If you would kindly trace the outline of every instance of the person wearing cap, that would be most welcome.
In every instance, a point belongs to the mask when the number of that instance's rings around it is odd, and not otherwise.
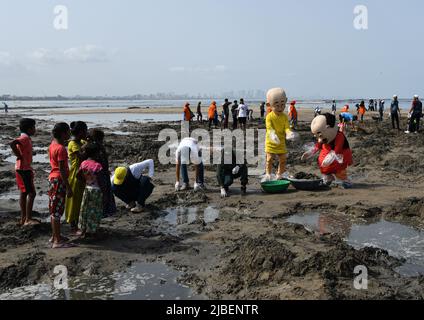
[[[143,211],[145,206],[145,202],[152,193],[155,186],[150,182],[154,174],[154,160],[147,160],[140,163],[134,164],[128,167],[117,167],[111,179],[112,186],[112,190],[115,196],[127,204],[126,209],[130,210],[134,213],[139,213]],[[144,177],[143,172],[148,168],[148,175]]]
[[[296,101],[292,101],[290,104],[289,111],[289,115],[288,113],[290,120],[290,127],[293,129],[295,129],[297,125],[298,115],[297,110],[295,106],[296,106]]]
[[[400,126],[399,121],[401,112],[400,114],[400,112],[399,103],[397,95],[394,95],[391,104],[390,108],[390,112],[392,123],[393,130],[394,129],[400,130]],[[397,126],[395,129],[395,121]]]
[[[193,114],[190,108],[190,104],[187,102],[184,107],[184,121],[188,121],[190,122],[192,120],[193,116]]]
[[[248,183],[248,169],[246,163],[238,164],[236,154],[233,150],[226,150],[224,147],[221,152],[221,163],[217,167],[216,176],[217,174],[217,181],[221,188],[221,197],[225,198],[229,196],[229,187],[234,183],[234,179],[240,178],[241,186],[241,194],[244,195],[246,194],[246,187]],[[230,159],[226,159],[227,156]]]
[[[202,159],[200,155],[200,150],[197,139],[192,138],[184,138],[180,143],[176,151],[176,178],[175,191],[184,191],[188,189],[189,185],[188,166],[191,162],[195,167],[195,171],[196,179],[194,185],[194,191],[198,191],[204,189],[204,167]],[[181,174],[183,182],[181,184]]]
[[[412,104],[411,108],[409,112],[410,114],[410,121],[409,128],[405,133],[409,134],[410,133],[418,133],[420,128],[420,121],[423,115],[422,103],[420,100],[418,95],[415,95]]]

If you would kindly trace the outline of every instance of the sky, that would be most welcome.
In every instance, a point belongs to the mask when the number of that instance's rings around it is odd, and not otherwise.
[[[31,95],[122,95],[170,92],[192,94],[283,87],[291,98],[333,98],[390,97],[394,94],[407,98],[415,94],[423,96],[424,56],[424,24],[422,20],[424,1],[419,0],[259,0],[33,0],[0,0],[0,94]],[[368,30],[357,30],[354,26],[354,7],[364,4],[368,11]],[[55,15],[54,8],[58,5],[65,5],[68,15],[68,28],[60,31],[54,27]]]

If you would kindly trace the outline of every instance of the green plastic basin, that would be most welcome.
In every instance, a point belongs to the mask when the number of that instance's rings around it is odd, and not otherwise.
[[[264,192],[269,193],[281,193],[287,191],[291,183],[292,182],[284,180],[280,180],[278,181],[271,181],[262,183],[261,186]]]

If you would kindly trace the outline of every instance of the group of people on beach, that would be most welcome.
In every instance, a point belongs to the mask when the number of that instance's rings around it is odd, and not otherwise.
[[[97,232],[102,218],[113,215],[117,211],[115,196],[125,203],[127,209],[134,213],[139,213],[144,210],[146,201],[153,191],[154,161],[148,160],[126,167],[117,167],[111,176],[108,154],[104,144],[105,133],[97,128],[90,129],[83,120],[70,123],[57,123],[52,130],[52,140],[48,150],[51,169],[49,175],[49,210],[52,229],[51,248],[65,248],[72,246],[67,238],[61,235],[61,220],[63,215],[70,226],[72,236],[83,238],[95,236]],[[308,159],[320,152],[318,162],[326,183],[331,184],[336,178],[342,181],[342,187],[352,188],[346,169],[352,164],[352,153],[345,135],[346,123],[364,119],[366,110],[364,101],[357,106],[357,117],[350,114],[348,104],[340,111],[338,127],[336,121],[336,104],[334,100],[331,113],[321,114],[321,110],[315,112],[315,118],[311,125],[312,132],[318,142],[314,147],[303,155],[301,159]],[[290,102],[289,114],[285,113],[287,98],[284,90],[279,88],[269,90],[266,103],[260,104],[261,117],[265,117],[266,131],[265,151],[266,155],[265,175],[262,182],[287,179],[288,175],[286,170],[287,148],[286,141],[299,139],[296,129],[298,118],[295,101]],[[33,149],[31,137],[36,133],[36,123],[34,119],[22,118],[19,124],[21,135],[9,144],[17,160],[15,167],[17,185],[20,191],[21,226],[41,223],[32,217],[32,209],[36,194],[32,164]],[[194,192],[205,190],[204,168],[201,149],[197,140],[193,138],[186,138],[181,140],[176,151],[176,175],[175,192],[184,191],[190,189],[189,182],[188,165],[193,164],[195,173]],[[240,179],[242,195],[246,194],[248,179],[248,168],[245,161],[238,161],[234,148],[227,151],[224,147],[221,151],[221,162],[216,168],[216,177],[223,197],[229,196],[231,186],[236,179]],[[223,105],[222,129],[227,129],[229,125],[228,119],[231,111],[233,116],[233,129],[245,128],[250,111],[243,99],[232,104],[226,99]],[[422,102],[415,95],[410,112],[408,132],[418,132],[422,114]],[[400,111],[398,97],[394,95],[390,110],[393,126],[399,128]],[[215,100],[211,105],[208,113],[209,127],[216,122],[217,107]],[[193,116],[188,102],[184,109],[184,120],[192,121]],[[278,170],[273,174],[274,160],[278,161]],[[198,120],[203,121],[199,103]]]
[[[356,104],[356,115],[350,112],[350,106],[346,105],[343,107],[339,116],[340,126],[343,130],[346,128],[346,124],[350,123],[353,129],[355,129],[355,122],[358,120],[363,123],[366,112],[370,111],[373,112],[378,112],[378,117],[373,117],[373,119],[380,122],[384,121],[385,106],[385,102],[382,98],[378,103],[378,108],[374,107],[377,105],[377,101],[371,100],[368,109],[365,107],[365,101],[362,101],[358,104]],[[423,112],[422,103],[418,95],[414,95],[411,106],[408,113],[408,124],[405,132],[406,134],[419,132],[421,119],[423,116]],[[400,126],[401,110],[399,104],[399,99],[397,95],[394,95],[390,105],[389,114],[393,129],[401,130]],[[332,109],[332,113],[336,115],[336,101],[333,101]]]
[[[48,177],[49,185],[48,189],[50,218],[52,227],[52,237],[50,241],[53,248],[67,248],[71,246],[69,239],[61,235],[61,222],[63,214],[71,229],[71,236],[86,238],[96,236],[102,217],[112,216],[116,212],[115,195],[127,204],[127,208],[135,213],[141,212],[154,187],[150,180],[154,173],[153,159],[127,167],[120,167],[115,170],[115,174],[111,177],[109,169],[109,161],[104,142],[104,132],[96,128],[88,130],[86,122],[78,121],[70,124],[64,123],[57,123],[52,130],[52,140],[48,150],[51,169]],[[11,148],[17,159],[15,165],[17,185],[20,191],[20,202],[21,214],[20,225],[24,226],[42,223],[32,217],[33,204],[36,196],[36,190],[34,184],[34,171],[32,167],[33,146],[31,138],[36,132],[36,121],[28,118],[22,118],[19,124],[21,135],[10,143]],[[147,176],[141,175],[147,168],[149,172]]]
[[[236,100],[232,103],[227,99],[223,102],[221,113],[219,113],[218,107],[216,101],[212,101],[208,109],[207,118],[208,127],[210,130],[213,124],[215,128],[219,127],[222,129],[229,129],[230,115],[232,119],[232,129],[234,130],[239,128],[245,130],[249,121],[253,120],[253,110],[248,107],[243,98]],[[196,118],[197,122],[202,124],[205,120],[202,111],[202,102],[198,102],[196,115],[191,111],[190,104],[187,102],[184,107],[183,114],[183,120],[190,122]],[[264,110],[265,102],[261,106],[261,118],[263,118],[265,113]]]

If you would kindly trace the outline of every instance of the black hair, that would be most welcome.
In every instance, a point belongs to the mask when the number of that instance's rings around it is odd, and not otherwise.
[[[326,118],[327,125],[332,128],[334,128],[336,124],[336,118],[333,114],[329,113],[325,113],[324,115]]]
[[[37,122],[33,119],[28,118],[24,118],[19,121],[19,128],[22,133],[28,133],[28,132],[31,128],[35,127],[36,123]]]
[[[105,134],[104,133],[102,130],[94,128],[93,128],[88,131],[88,137],[90,141],[100,143],[98,142],[102,142],[104,139]]]
[[[77,121],[75,122],[71,122],[70,127],[72,135],[75,136],[84,131],[87,131],[88,129],[87,125],[85,122],[81,121]]]
[[[90,158],[96,160],[98,160],[100,155],[101,149],[98,143],[88,142],[90,143],[85,144],[82,149],[83,153],[86,158]]]
[[[60,139],[62,135],[63,134],[71,130],[68,124],[63,122],[61,123],[57,123],[54,127],[52,131],[52,134],[55,139]]]

